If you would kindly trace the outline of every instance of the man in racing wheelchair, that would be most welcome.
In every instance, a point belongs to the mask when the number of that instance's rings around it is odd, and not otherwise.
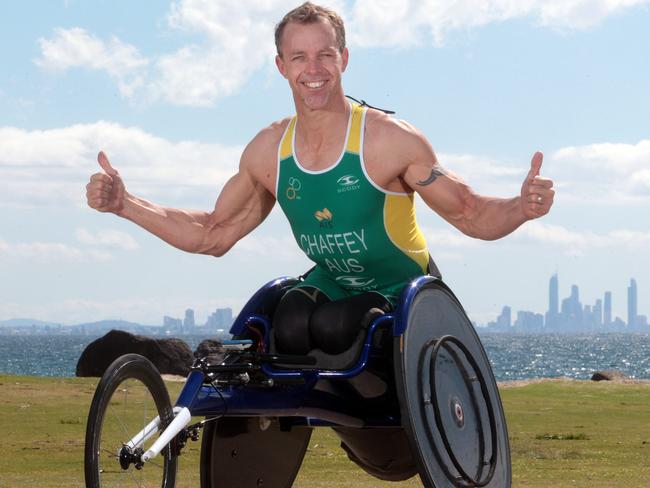
[[[402,289],[411,279],[429,272],[429,250],[415,219],[414,194],[418,194],[431,209],[468,236],[488,240],[502,238],[527,221],[547,214],[553,202],[552,180],[541,177],[542,153],[535,153],[519,195],[508,199],[478,195],[456,175],[442,167],[426,137],[410,124],[364,104],[352,104],[345,97],[341,80],[349,60],[343,21],[336,12],[307,2],[288,13],[276,27],[277,68],[290,85],[297,115],[275,122],[260,131],[244,149],[238,171],[224,186],[211,212],[164,207],[128,193],[122,178],[102,151],[97,158],[102,171],[92,175],[86,189],[89,207],[128,219],[175,247],[188,252],[222,256],[267,217],[276,200],[286,214],[299,247],[315,264],[315,268],[281,298],[273,319],[274,347],[281,353],[303,355],[317,349],[332,357],[345,351],[374,316],[394,310]],[[351,459],[376,476],[386,479],[404,479],[416,472],[407,443],[400,429],[359,431],[337,430]]]

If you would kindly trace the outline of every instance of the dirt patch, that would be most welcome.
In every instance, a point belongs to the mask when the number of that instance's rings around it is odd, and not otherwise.
[[[161,375],[164,381],[177,382],[184,382],[186,381],[186,377],[182,376],[167,374],[163,374]]]

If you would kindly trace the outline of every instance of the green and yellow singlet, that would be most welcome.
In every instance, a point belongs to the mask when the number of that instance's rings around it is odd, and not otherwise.
[[[317,266],[299,286],[311,286],[321,290],[331,301],[368,291],[382,293],[394,306],[402,289],[410,279],[426,273],[429,257],[425,240],[416,222],[413,194],[392,192],[383,189],[369,178],[363,159],[363,139],[366,109],[353,103],[350,116],[343,153],[335,164],[325,169],[316,171],[308,170],[301,165],[294,151],[297,117],[292,118],[279,145],[276,193],[278,202],[289,220],[295,238],[300,247]]]

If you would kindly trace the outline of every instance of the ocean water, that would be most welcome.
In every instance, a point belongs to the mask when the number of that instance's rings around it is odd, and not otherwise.
[[[545,378],[568,377],[578,379],[589,379],[594,371],[610,369],[616,369],[634,379],[650,379],[650,334],[557,335],[544,334],[536,335],[482,334],[481,339],[491,362],[497,381]],[[74,376],[76,363],[83,349],[95,338],[87,336],[57,336],[53,335],[29,336],[0,336],[0,372],[21,375],[51,376],[68,377]],[[193,350],[203,338],[195,336],[181,337]]]
[[[634,379],[650,379],[650,334],[612,334],[590,335],[540,334],[529,335],[483,334],[481,339],[493,367],[494,374],[498,381],[518,380],[523,379],[568,377],[576,379],[590,379],[593,372],[601,370],[617,370]]]
[[[86,346],[97,338],[96,336],[78,335],[18,335],[14,336],[0,335],[0,373],[5,373],[21,375],[65,377],[71,377],[75,376],[76,363]],[[193,351],[204,337],[192,336],[181,337]]]

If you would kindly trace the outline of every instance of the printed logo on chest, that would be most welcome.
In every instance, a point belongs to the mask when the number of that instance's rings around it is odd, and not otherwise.
[[[338,187],[337,190],[338,193],[343,193],[345,192],[358,190],[360,189],[359,178],[353,175],[344,175],[337,180]]]
[[[333,228],[333,216],[331,212],[330,212],[328,208],[324,208],[323,210],[319,210],[315,212],[314,216],[319,222],[321,228],[329,228],[329,229]]]
[[[291,176],[288,180],[288,186],[286,189],[286,196],[288,200],[298,200],[302,198],[298,193],[302,186],[301,181],[297,178]]]

